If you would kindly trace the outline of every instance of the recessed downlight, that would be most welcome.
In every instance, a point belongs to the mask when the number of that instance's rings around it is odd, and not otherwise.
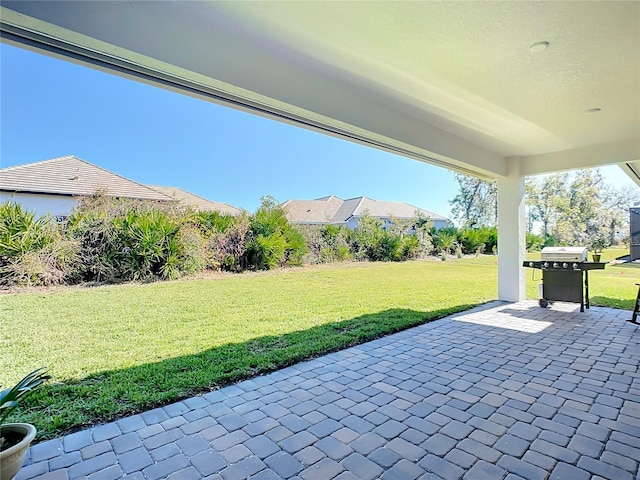
[[[598,113],[602,111],[602,109],[598,107],[593,107],[595,108],[590,108],[586,110],[586,113],[591,114]]]
[[[548,48],[549,44],[549,42],[544,41],[542,42],[537,42],[530,46],[530,51],[534,53],[539,53],[544,51]]]

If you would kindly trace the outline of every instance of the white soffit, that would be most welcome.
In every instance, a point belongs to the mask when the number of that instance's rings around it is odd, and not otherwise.
[[[113,57],[174,79],[179,78],[236,100],[289,120],[459,170],[495,177],[506,173],[505,157],[522,157],[522,173],[534,174],[561,169],[640,161],[640,2],[528,2],[107,2],[57,2],[3,1],[3,39],[19,43],[23,40],[5,33],[31,30]],[[528,47],[540,41],[550,42],[545,52],[533,53]],[[586,112],[600,107],[598,114]]]

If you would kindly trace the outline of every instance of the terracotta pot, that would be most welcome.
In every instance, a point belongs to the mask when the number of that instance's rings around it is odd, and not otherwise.
[[[596,254],[595,252],[592,256],[593,262],[600,262],[601,254]]]
[[[0,426],[0,434],[4,436],[11,431],[25,436],[19,443],[5,450],[0,452],[0,480],[11,480],[17,473],[22,466],[29,447],[36,434],[36,429],[32,424],[18,423],[6,424]]]

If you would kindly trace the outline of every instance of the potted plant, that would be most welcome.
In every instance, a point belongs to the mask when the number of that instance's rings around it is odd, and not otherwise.
[[[31,372],[14,386],[0,392],[0,480],[11,480],[22,466],[28,449],[36,434],[36,429],[33,425],[24,423],[12,423],[4,424],[5,420],[11,412],[15,410],[27,395],[46,381],[51,378],[46,372],[46,368],[40,368]]]
[[[591,248],[592,252],[592,257],[594,262],[600,262],[601,254],[604,249],[608,245],[603,237],[598,237],[592,241]]]

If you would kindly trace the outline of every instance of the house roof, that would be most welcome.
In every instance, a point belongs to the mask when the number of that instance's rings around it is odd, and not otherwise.
[[[47,160],[0,169],[0,190],[13,192],[55,194],[62,195],[91,195],[99,191],[103,191],[109,196],[162,201],[169,201],[172,197],[85,161],[75,156],[66,156]]]
[[[241,213],[240,209],[224,203],[210,201],[176,187],[145,185],[134,181],[83,160],[75,156],[67,156],[0,169],[0,191],[76,196],[83,195],[92,195],[99,191],[105,192],[107,196],[159,201],[177,201],[200,210],[218,211],[224,214],[237,215]]]
[[[150,188],[180,202],[181,204],[190,206],[200,211],[217,211],[223,214],[230,215],[238,215],[241,213],[241,209],[224,203],[211,201],[176,187],[146,185]]]
[[[330,223],[343,203],[344,201],[334,196],[329,196],[314,200],[289,200],[282,205],[287,210],[287,218],[294,223],[305,224]]]
[[[447,220],[447,218],[403,202],[380,201],[366,197],[360,197],[344,200],[334,196],[329,196],[314,200],[290,200],[284,203],[283,207],[287,210],[287,217],[291,222],[301,224],[321,224],[325,223],[338,224],[344,223],[353,217],[360,217],[368,213],[372,217],[384,218],[411,219],[418,213],[432,220]]]

